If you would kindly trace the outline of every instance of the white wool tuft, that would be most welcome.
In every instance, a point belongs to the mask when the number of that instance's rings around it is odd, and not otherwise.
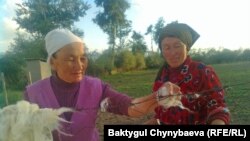
[[[175,94],[177,95],[171,95],[163,99],[159,100],[159,102],[158,103],[166,109],[170,107],[178,106],[183,109],[186,109],[190,111],[191,110],[183,106],[182,102],[181,101],[181,97],[183,96],[187,96],[189,98],[196,99],[201,96],[200,95],[200,94],[185,95],[179,94]]]
[[[162,105],[164,108],[168,108],[174,106],[178,106],[183,107],[183,106],[180,100],[181,100],[181,95],[172,95],[168,96],[168,97],[163,99],[158,102],[160,104],[158,105]]]
[[[105,98],[105,99],[101,101],[100,105],[102,113],[103,112],[107,112],[109,106],[109,102],[110,102],[109,98]]]
[[[68,108],[52,109],[47,108],[41,109],[39,109],[38,105],[34,104],[30,104],[29,102],[25,101],[20,101],[15,105],[11,105],[7,106],[2,109],[0,109],[0,141],[51,141],[53,140],[51,132],[54,130],[58,130],[60,133],[60,121],[64,122],[68,122],[58,116],[62,114],[62,113],[67,112],[72,112],[73,110]]]

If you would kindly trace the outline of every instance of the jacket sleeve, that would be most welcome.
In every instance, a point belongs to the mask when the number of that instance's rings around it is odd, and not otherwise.
[[[230,120],[230,115],[229,111],[225,102],[225,96],[224,98],[225,92],[219,79],[214,70],[211,66],[207,66],[203,71],[204,71],[202,77],[202,86],[205,91],[203,94],[203,100],[200,102],[203,103],[202,111],[207,112],[207,124],[210,124],[213,120],[217,119],[221,119],[222,120],[227,124],[229,124]]]
[[[103,99],[108,98],[108,112],[110,112],[116,114],[124,115],[128,115],[128,107],[130,106],[132,98],[125,94],[119,92],[115,90],[109,85],[105,83],[103,83]]]

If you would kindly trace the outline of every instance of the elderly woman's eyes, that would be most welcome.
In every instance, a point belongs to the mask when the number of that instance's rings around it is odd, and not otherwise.
[[[176,45],[173,47],[178,48],[182,47],[182,45]]]
[[[167,50],[171,47],[168,47],[170,46],[164,45],[163,44],[162,49]]]
[[[71,57],[69,58],[65,58],[65,62],[66,61],[72,62],[76,60],[75,59]]]
[[[82,57],[79,59],[83,62],[87,60],[87,57],[85,56],[83,57]]]
[[[79,59],[75,58],[71,57],[73,58],[69,58],[65,59],[65,61],[74,62],[78,60],[78,59],[82,62],[85,62],[87,59],[87,57],[83,56],[85,57],[82,57],[78,58]]]

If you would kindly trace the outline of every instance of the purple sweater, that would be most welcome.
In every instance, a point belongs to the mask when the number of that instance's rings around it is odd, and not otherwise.
[[[26,87],[26,90],[24,94],[25,99],[33,103],[37,103],[41,108],[53,108],[68,107],[73,108],[77,111],[73,113],[66,113],[61,116],[72,123],[70,124],[63,124],[63,131],[69,134],[74,135],[72,137],[59,134],[55,131],[53,134],[54,141],[99,141],[99,137],[95,124],[97,117],[97,113],[99,109],[100,103],[103,99],[107,97],[110,99],[110,103],[108,111],[113,113],[127,115],[127,109],[131,102],[131,98],[124,94],[119,93],[113,89],[108,85],[102,82],[100,79],[87,76],[86,75],[80,83],[69,84],[63,81],[54,76],[50,76],[52,77],[42,80],[38,81]]]

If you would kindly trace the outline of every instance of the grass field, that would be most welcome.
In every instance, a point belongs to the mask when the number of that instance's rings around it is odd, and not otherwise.
[[[240,62],[242,63],[224,64],[218,65],[214,65],[214,67],[220,78],[224,86],[229,86],[229,89],[226,90],[226,101],[231,112],[232,118],[232,124],[249,124],[250,126],[250,101],[249,103],[250,97],[250,62]]]
[[[250,87],[250,62],[243,62],[239,63],[223,64],[216,65],[212,65],[215,69],[223,84],[223,86],[227,86],[229,87],[226,91],[226,101],[229,108],[231,112],[232,118],[231,124],[250,124],[250,91],[249,93]],[[116,74],[109,76],[105,76],[101,77],[104,81],[112,85],[112,87],[121,92],[126,93],[132,97],[136,97],[144,95],[151,93],[151,89],[157,70],[144,70],[142,71],[138,71]],[[8,90],[9,103],[15,103],[15,101],[21,99],[22,91],[14,91]],[[3,93],[4,92],[0,91],[0,107],[4,106],[4,100]]]
[[[22,99],[22,91],[14,90],[7,90],[8,102],[10,104],[16,103],[16,101]],[[6,105],[4,93],[1,91],[0,92],[0,107],[2,107]]]

